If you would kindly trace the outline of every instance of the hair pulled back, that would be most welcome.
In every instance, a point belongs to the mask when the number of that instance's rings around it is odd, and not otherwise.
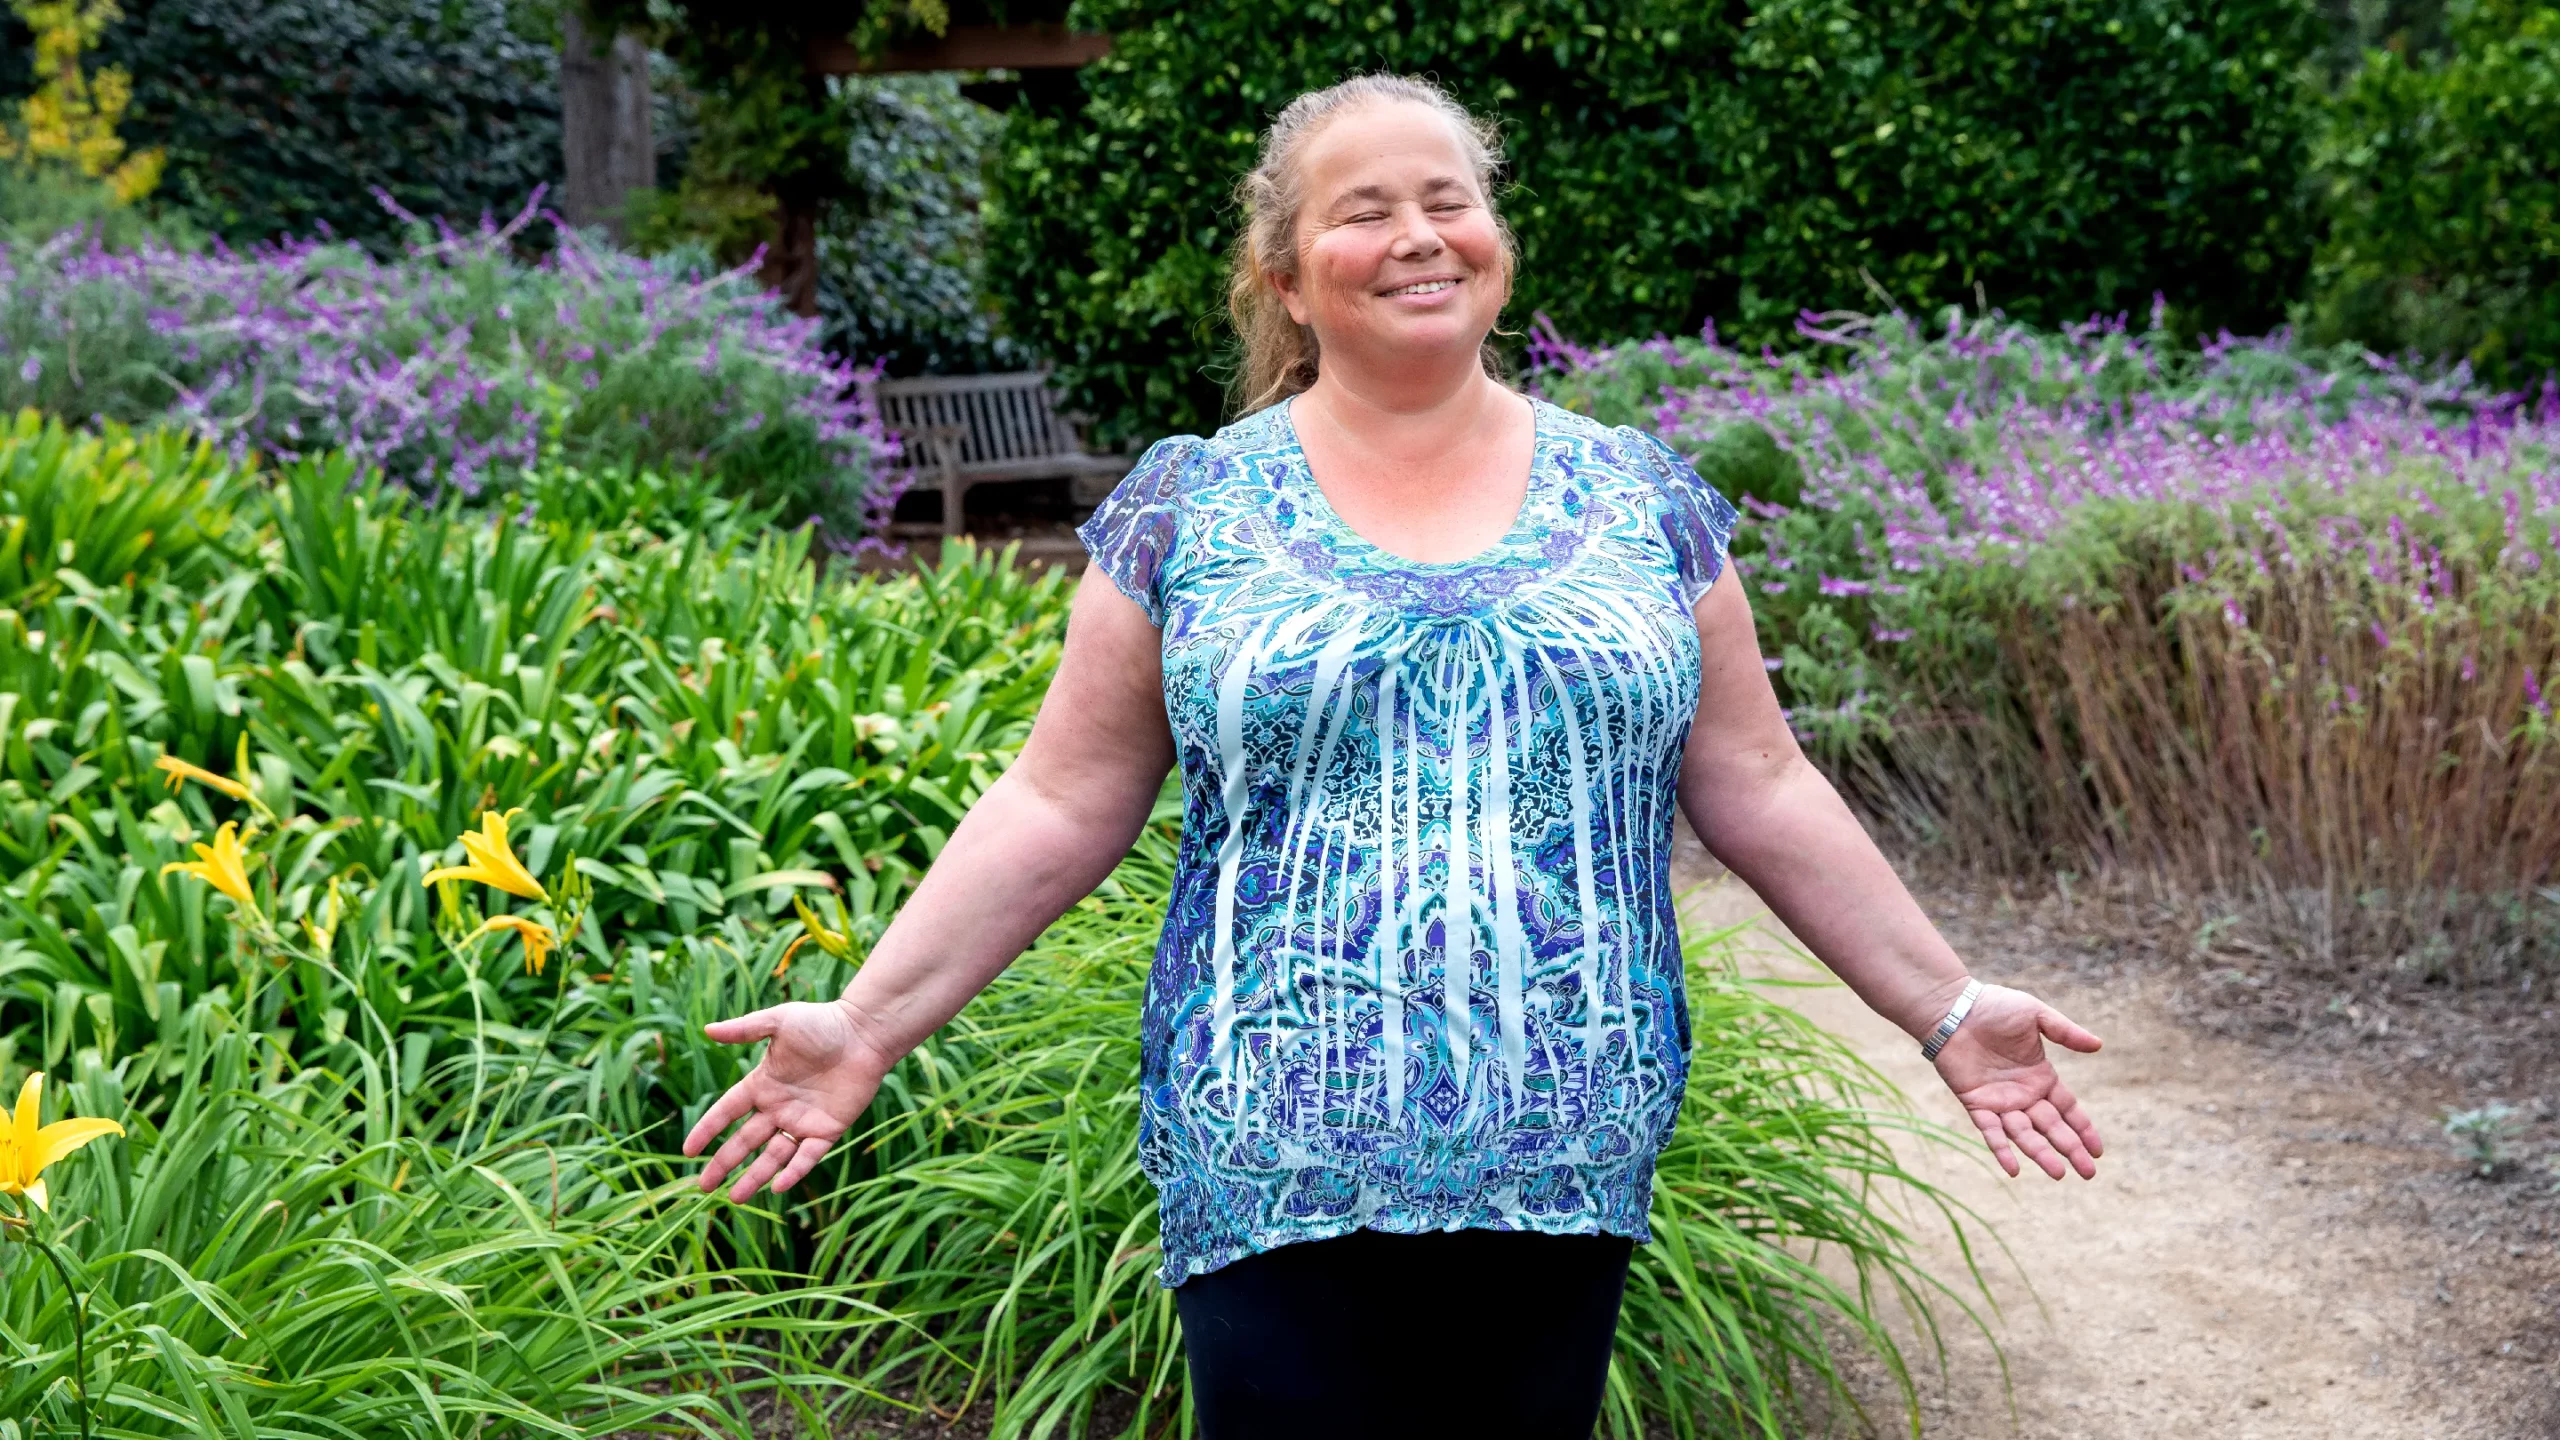
[[[1318,373],[1319,349],[1315,333],[1292,318],[1271,277],[1297,273],[1297,223],[1305,198],[1300,159],[1307,143],[1326,125],[1350,110],[1387,102],[1412,102],[1431,108],[1450,122],[1501,236],[1503,294],[1507,299],[1517,263],[1517,242],[1493,205],[1494,180],[1501,162],[1497,126],[1479,118],[1429,80],[1390,74],[1354,75],[1328,88],[1301,94],[1280,111],[1263,134],[1257,164],[1239,182],[1235,195],[1244,218],[1230,253],[1228,306],[1243,352],[1235,394],[1240,414],[1258,411],[1311,387]],[[1488,340],[1483,353],[1488,374],[1501,375],[1499,356]]]

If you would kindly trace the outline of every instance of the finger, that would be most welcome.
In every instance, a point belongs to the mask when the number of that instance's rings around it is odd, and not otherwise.
[[[2101,1048],[2102,1042],[2095,1034],[2076,1024],[2050,1005],[2045,1005],[2040,1013],[2039,1020],[2040,1029],[2045,1036],[2072,1050],[2084,1053],[2094,1053]]]
[[[729,1198],[736,1203],[745,1203],[790,1160],[799,1142],[793,1137],[777,1131],[748,1170],[729,1191]]]
[[[699,1182],[701,1189],[707,1193],[718,1186],[721,1180],[775,1133],[778,1127],[769,1115],[760,1110],[752,1115],[741,1128],[726,1141],[705,1168]]]
[[[771,1182],[771,1188],[777,1192],[785,1191],[809,1174],[832,1147],[829,1141],[817,1138],[805,1138],[800,1141],[790,1162]]]
[[[2083,1179],[2095,1178],[2095,1163],[2077,1133],[2065,1123],[2060,1113],[2049,1101],[2039,1101],[2030,1108],[2029,1115],[2036,1128]]]
[[[1997,1161],[2008,1175],[2014,1178],[2019,1174],[2019,1165],[2015,1149],[2010,1145],[1997,1113],[1986,1109],[1974,1109],[1969,1112]]]
[[[2024,1154],[2053,1179],[2061,1180],[2068,1168],[2062,1157],[2035,1128],[2030,1118],[2021,1110],[2003,1113],[2002,1120],[2008,1135]]]
[[[769,1007],[748,1014],[708,1023],[704,1027],[705,1036],[722,1043],[742,1043],[769,1038],[775,1034],[779,1024],[778,1007]]]
[[[2104,1152],[2103,1143],[2092,1118],[2078,1100],[2067,1088],[2057,1081],[2050,1097],[2062,1119],[2079,1137],[2092,1157],[2102,1157]]]
[[[747,1080],[742,1079],[721,1096],[688,1133],[681,1151],[688,1156],[697,1155],[709,1141],[753,1109]]]

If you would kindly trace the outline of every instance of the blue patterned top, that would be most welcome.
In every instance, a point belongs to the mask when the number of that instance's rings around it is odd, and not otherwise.
[[[1141,1166],[1160,1191],[1165,1287],[1263,1249],[1363,1228],[1405,1233],[1465,1228],[1623,1234],[1645,1242],[1655,1160],[1672,1129],[1687,1075],[1688,1017],[1668,868],[1677,775],[1701,680],[1693,607],[1722,569],[1736,511],[1661,440],[1534,401],[1534,456],[1524,505],[1506,536],[1464,562],[1412,562],[1365,542],[1340,519],[1311,477],[1284,402],[1202,438],[1177,435],[1155,444],[1078,532],[1097,566],[1161,628],[1164,690],[1186,798],[1177,873],[1143,1008]]]

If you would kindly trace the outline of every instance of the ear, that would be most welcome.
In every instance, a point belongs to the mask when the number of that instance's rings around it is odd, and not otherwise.
[[[1297,274],[1284,274],[1276,272],[1265,272],[1265,281],[1279,297],[1294,323],[1303,326],[1310,324],[1307,301],[1300,283],[1301,277]]]

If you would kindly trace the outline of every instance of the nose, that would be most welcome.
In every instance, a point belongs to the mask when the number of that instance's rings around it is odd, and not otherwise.
[[[1391,252],[1398,259],[1421,258],[1438,252],[1444,247],[1435,228],[1419,203],[1408,203],[1397,206],[1395,231]]]

